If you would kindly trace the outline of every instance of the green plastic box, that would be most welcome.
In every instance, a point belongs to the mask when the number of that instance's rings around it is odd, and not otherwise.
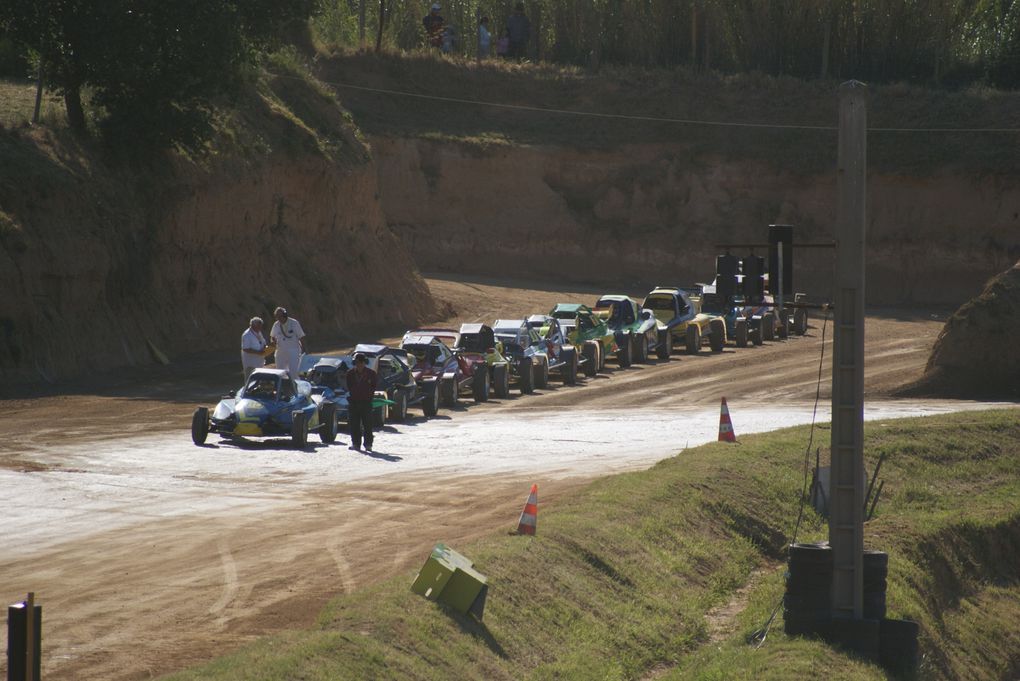
[[[487,578],[475,570],[471,561],[443,544],[437,544],[411,586],[411,591],[430,600],[441,602],[461,613],[470,613],[481,620],[487,591]]]

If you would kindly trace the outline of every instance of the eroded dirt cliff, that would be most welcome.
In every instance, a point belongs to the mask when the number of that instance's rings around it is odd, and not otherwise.
[[[1020,325],[1020,260],[1014,266],[990,280],[981,293],[964,304],[949,318],[934,345],[923,378],[906,392],[930,392],[955,396],[1006,397],[1015,399],[1020,397]]]
[[[0,154],[6,160],[0,179],[0,373],[9,382],[52,380],[108,368],[149,363],[157,356],[235,349],[251,315],[269,315],[275,305],[286,305],[303,324],[313,348],[358,326],[392,322],[411,323],[433,312],[431,295],[402,241],[388,229],[380,207],[376,168],[355,134],[336,123],[328,150],[306,124],[276,100],[267,100],[262,123],[282,134],[264,136],[255,153],[219,153],[196,162],[175,154],[134,169],[104,159],[99,153],[47,131],[0,131]],[[270,146],[274,139],[289,141],[285,148]]]
[[[712,280],[717,243],[764,243],[769,222],[795,224],[797,242],[832,242],[836,192],[835,173],[801,175],[756,161],[692,156],[684,145],[624,145],[614,150],[579,151],[568,147],[489,145],[407,138],[373,137],[386,220],[407,243],[422,270],[566,278],[575,282],[686,283]],[[872,172],[869,183],[868,268],[867,295],[872,304],[934,303],[955,305],[973,295],[983,281],[1020,257],[1020,177],[967,177],[948,173],[920,178]],[[832,251],[797,251],[795,289],[827,298],[832,284]]]

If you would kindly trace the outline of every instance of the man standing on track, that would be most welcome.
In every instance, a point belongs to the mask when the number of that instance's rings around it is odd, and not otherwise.
[[[243,378],[246,382],[253,370],[264,366],[267,343],[262,333],[263,321],[261,317],[253,317],[250,321],[249,328],[242,334],[241,341]]]
[[[271,340],[275,347],[275,363],[277,368],[287,371],[292,380],[297,380],[301,355],[305,350],[303,339],[305,334],[298,320],[289,317],[286,309],[278,306],[274,312],[275,321],[270,334]]]
[[[359,450],[364,439],[365,451],[371,452],[373,447],[372,416],[372,404],[377,384],[377,375],[375,371],[367,367],[367,361],[364,353],[357,353],[354,357],[354,368],[349,370],[346,375],[348,391],[348,411],[352,449]]]

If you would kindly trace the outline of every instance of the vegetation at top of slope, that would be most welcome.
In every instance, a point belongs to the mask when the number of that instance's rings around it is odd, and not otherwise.
[[[1020,87],[1020,0],[915,2],[896,0],[748,0],[740,3],[717,0],[646,0],[637,3],[614,0],[528,0],[524,9],[531,25],[525,52],[530,59],[598,68],[606,64],[672,68],[676,66],[714,68],[726,73],[753,72],[809,78],[854,78],[879,82],[905,81],[923,85],[985,82],[1004,87]],[[423,17],[430,3],[413,0],[390,0],[364,5],[367,39],[374,43],[379,29],[379,16],[385,17],[382,35],[383,46],[409,51],[426,45]],[[453,53],[475,58],[478,43],[476,27],[480,17],[487,16],[493,44],[506,27],[517,0],[462,0],[443,4],[439,14],[454,33]],[[342,47],[355,47],[364,41],[358,30],[358,4],[341,0],[324,0],[313,23],[322,41]]]
[[[307,19],[313,7],[313,0],[179,0],[175,2],[120,0],[92,3],[75,0],[11,0],[0,5],[0,29],[41,66],[44,83],[63,97],[70,127],[82,133],[87,123],[84,94],[108,143],[124,149],[182,147],[194,151],[214,134],[215,100],[238,95],[266,52],[279,43],[280,34],[292,21]]]
[[[541,510],[538,537],[493,536],[458,549],[490,580],[484,623],[473,622],[410,593],[411,574],[333,601],[322,614],[318,627],[267,638],[234,654],[169,679],[516,679],[641,679],[653,674],[669,679],[800,678],[822,674],[829,678],[857,680],[886,678],[883,670],[814,641],[786,638],[778,621],[761,649],[749,648],[744,639],[763,623],[783,590],[781,561],[801,500],[807,427],[743,438],[742,445],[713,444],[686,451],[645,471],[604,478],[554,508]],[[884,452],[882,503],[866,531],[868,545],[889,552],[889,615],[920,621],[924,679],[1002,679],[1020,666],[1020,634],[1013,625],[1020,613],[1020,479],[1015,464],[1020,447],[1020,423],[1015,409],[870,423],[866,427],[867,458],[871,466]],[[730,600],[756,567],[768,575],[751,593],[749,607],[732,622],[730,637],[710,646],[706,612]],[[799,540],[824,538],[824,523],[808,509]]]
[[[336,83],[337,95],[367,133],[398,136],[437,136],[456,139],[607,149],[631,143],[676,144],[688,148],[692,156],[709,155],[766,162],[799,174],[831,170],[837,161],[835,130],[763,129],[590,117],[423,99],[348,88],[341,84],[506,105],[686,120],[836,127],[838,81],[744,74],[621,67],[594,71],[545,63],[522,65],[499,61],[478,62],[417,54],[337,53],[317,61],[317,73],[326,83]],[[874,171],[926,175],[957,168],[972,174],[1016,174],[1020,164],[1020,148],[1010,142],[1016,133],[869,133],[868,161]],[[870,87],[868,123],[872,127],[921,128],[1020,128],[1020,94],[978,89],[952,92],[899,84]]]

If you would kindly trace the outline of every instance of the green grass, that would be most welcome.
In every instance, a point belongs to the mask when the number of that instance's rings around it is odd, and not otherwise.
[[[678,68],[673,70],[611,67],[594,72],[574,67],[549,64],[518,64],[493,60],[483,62],[418,53],[381,54],[336,52],[320,58],[316,71],[323,81],[472,100],[548,108],[683,119],[832,126],[837,125],[837,82],[748,74],[729,75]],[[469,144],[478,139],[505,139],[517,144],[566,146],[586,150],[610,149],[633,143],[672,145],[663,153],[677,153],[694,163],[722,158],[765,162],[796,174],[830,171],[836,164],[836,132],[826,131],[723,128],[655,122],[590,118],[531,111],[517,111],[459,103],[414,99],[337,87],[337,95],[368,134],[459,139]],[[1020,93],[977,88],[960,91],[939,90],[898,84],[870,87],[869,124],[874,127],[1020,127]],[[1020,149],[1012,141],[1016,135],[870,133],[868,159],[872,171],[926,175],[937,174],[949,167],[975,174],[1015,174],[1020,166]]]
[[[714,444],[686,451],[645,471],[600,479],[542,516],[537,538],[496,535],[459,549],[489,578],[490,590],[484,624],[477,624],[408,592],[413,574],[403,574],[375,587],[330,602],[315,629],[270,637],[207,666],[168,677],[177,681],[188,679],[641,679],[654,670],[658,679],[791,679],[823,674],[828,678],[856,680],[885,678],[883,670],[814,641],[787,638],[777,620],[763,648],[750,648],[744,639],[764,622],[783,590],[781,569],[771,569],[750,593],[748,607],[734,619],[731,638],[709,645],[705,612],[728,601],[754,568],[779,563],[799,502],[806,428],[746,438],[741,446]],[[878,513],[867,527],[868,545],[890,552],[889,616],[909,617],[922,623],[923,678],[1003,678],[1020,667],[1020,633],[1014,625],[1020,615],[1020,477],[1015,466],[1020,449],[1020,426],[1015,409],[868,424],[866,435],[869,462],[886,452],[882,475],[886,483]],[[824,522],[809,511],[800,539],[824,538]]]

